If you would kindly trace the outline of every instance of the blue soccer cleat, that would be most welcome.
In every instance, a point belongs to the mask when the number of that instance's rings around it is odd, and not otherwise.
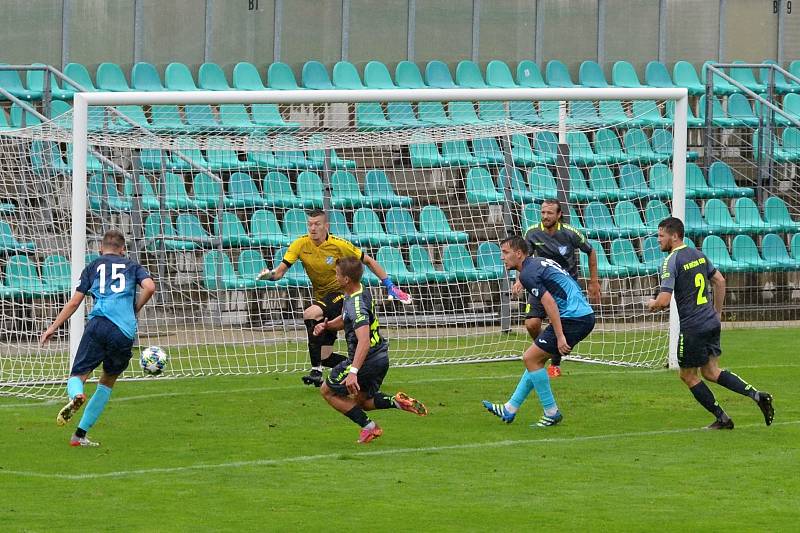
[[[564,418],[560,411],[558,411],[553,415],[551,416],[544,414],[542,416],[536,424],[530,427],[550,427],[559,424]]]
[[[508,424],[512,423],[517,413],[512,413],[505,409],[504,404],[494,404],[488,401],[483,400],[482,404],[488,411],[498,417],[504,422]]]

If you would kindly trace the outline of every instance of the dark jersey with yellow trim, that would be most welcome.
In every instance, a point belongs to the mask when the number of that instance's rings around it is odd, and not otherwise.
[[[366,325],[370,331],[370,347],[365,360],[381,357],[388,357],[388,344],[379,332],[379,322],[374,307],[374,303],[369,292],[361,286],[358,291],[345,298],[342,313],[346,340],[350,359],[354,358],[358,341],[356,334],[357,329]]]
[[[702,333],[721,326],[713,303],[709,280],[718,271],[708,258],[701,252],[686,245],[682,245],[671,252],[663,262],[660,275],[661,291],[672,293],[675,299],[680,321],[681,331],[687,333]]]
[[[308,234],[296,239],[289,247],[284,255],[283,262],[290,267],[298,260],[302,262],[306,272],[311,281],[315,299],[321,299],[333,292],[341,292],[341,288],[335,278],[335,263],[337,259],[345,257],[354,257],[359,260],[363,260],[363,252],[349,241],[329,234],[326,239],[318,247],[313,241]]]
[[[592,248],[583,234],[573,227],[559,222],[556,226],[556,231],[551,235],[541,223],[528,228],[525,238],[530,247],[531,255],[554,260],[576,280],[578,276],[578,263],[576,250],[580,250],[586,253],[590,253]]]

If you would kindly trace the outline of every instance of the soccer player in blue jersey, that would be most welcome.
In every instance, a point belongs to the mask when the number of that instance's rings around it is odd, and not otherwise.
[[[423,403],[400,391],[392,396],[379,391],[389,367],[388,343],[380,333],[379,323],[370,293],[361,284],[364,266],[362,262],[352,256],[336,259],[335,268],[336,279],[345,294],[341,315],[332,320],[326,319],[315,326],[314,335],[344,329],[348,350],[348,358],[332,369],[330,374],[321,387],[322,397],[333,407],[362,428],[357,443],[365,444],[381,436],[384,431],[364,412],[377,409],[401,409],[422,416],[427,415],[427,410]]]
[[[513,422],[517,412],[531,391],[535,390],[544,411],[536,426],[547,427],[558,424],[563,418],[554,398],[545,366],[546,361],[556,354],[566,355],[593,330],[595,323],[594,312],[576,281],[555,260],[538,257],[528,257],[528,244],[522,237],[516,236],[501,241],[501,256],[506,269],[519,271],[519,280],[527,291],[541,301],[550,323],[523,355],[523,361],[526,368],[511,398],[504,404],[497,404],[484,400],[483,405],[488,411],[507,423]]]
[[[100,446],[97,442],[90,440],[86,434],[95,423],[106,406],[117,378],[127,367],[132,355],[132,348],[137,328],[137,313],[148,302],[155,292],[155,284],[147,270],[136,262],[124,256],[125,248],[125,239],[122,233],[116,230],[110,230],[104,234],[101,244],[101,256],[92,262],[83,270],[76,291],[53,322],[40,337],[40,344],[44,345],[53,335],[76,311],[87,294],[93,296],[94,302],[85,331],[80,341],[67,385],[69,401],[59,412],[56,420],[58,425],[64,426],[85,402],[84,383],[94,370],[102,363],[103,369],[98,385],[87,406],[75,432],[70,439],[70,446]]]
[[[706,427],[713,430],[734,428],[733,421],[718,404],[711,390],[698,375],[698,371],[706,379],[754,400],[762,412],[766,425],[770,426],[774,417],[773,400],[769,393],[757,390],[734,373],[719,369],[721,317],[726,287],[724,277],[703,253],[684,244],[684,225],[680,219],[670,217],[661,221],[658,228],[658,240],[662,251],[670,253],[663,263],[660,275],[661,285],[659,295],[647,303],[651,312],[668,308],[674,295],[680,322],[680,337],[678,347],[678,362],[680,369],[680,377],[700,404],[715,416],[715,421]],[[713,286],[713,295],[709,292]]]

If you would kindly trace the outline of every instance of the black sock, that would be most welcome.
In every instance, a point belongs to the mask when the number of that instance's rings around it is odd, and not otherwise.
[[[700,381],[699,383],[689,389],[692,393],[697,401],[707,410],[713,414],[719,420],[727,419],[727,416],[724,411],[717,402],[713,394],[704,381]]]
[[[314,328],[319,321],[308,319],[303,321],[307,329],[308,343],[309,354],[311,362],[311,366],[315,368],[321,366],[321,346],[319,337],[315,336],[313,333]]]
[[[321,360],[322,365],[329,368],[333,368],[343,361],[344,361],[348,358],[340,354],[333,352],[335,353],[331,353],[327,358]]]
[[[398,407],[394,403],[391,396],[379,391],[373,398],[374,403],[376,409],[385,409],[394,408]]]
[[[75,436],[79,438],[83,438],[85,437],[87,433],[86,430],[80,429],[82,428],[77,428],[75,431]]]
[[[362,428],[369,424],[371,420],[362,408],[358,406],[356,406],[346,413],[344,414],[351,420]]]
[[[742,395],[747,396],[756,401],[759,399],[758,391],[751,385],[743,380],[737,375],[727,370],[722,370],[718,378],[717,383],[722,386],[732,391]]]
[[[559,354],[557,355],[551,355],[551,365],[554,366],[560,366],[562,358],[563,357]]]

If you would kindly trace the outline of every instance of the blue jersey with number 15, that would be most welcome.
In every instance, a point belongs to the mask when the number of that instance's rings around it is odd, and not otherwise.
[[[593,310],[586,299],[580,287],[574,279],[554,260],[538,257],[530,257],[525,259],[520,270],[519,280],[526,289],[535,297],[540,299],[544,292],[549,292],[556,302],[560,316],[564,318],[578,318],[592,314]]]
[[[146,269],[134,261],[123,256],[107,254],[96,259],[83,270],[76,291],[86,294],[91,294],[94,300],[94,305],[89,315],[89,319],[99,316],[105,317],[111,321],[128,337],[134,339],[137,328],[137,321],[135,311],[135,302],[137,287],[143,280],[152,277]]]

